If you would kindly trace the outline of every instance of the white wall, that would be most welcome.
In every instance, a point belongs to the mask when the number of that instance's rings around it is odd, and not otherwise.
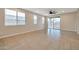
[[[72,13],[68,13],[60,15],[61,19],[61,25],[60,23],[61,27],[61,30],[74,31],[76,32],[76,14],[78,13],[74,12]]]
[[[76,25],[77,31],[78,35],[79,33],[79,10],[78,8],[77,15],[77,22],[76,20],[77,26]]]

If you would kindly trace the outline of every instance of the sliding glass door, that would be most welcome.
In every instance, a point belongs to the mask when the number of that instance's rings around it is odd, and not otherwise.
[[[60,29],[60,18],[48,18],[48,29],[52,28],[53,29]]]
[[[53,19],[49,18],[48,19],[48,28],[53,28]]]
[[[60,29],[60,18],[54,18],[54,22],[53,20],[54,26],[53,24],[54,29]]]

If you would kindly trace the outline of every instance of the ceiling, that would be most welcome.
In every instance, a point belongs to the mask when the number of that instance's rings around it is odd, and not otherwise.
[[[60,14],[73,12],[77,11],[77,8],[25,8],[25,10],[28,10],[32,12],[37,13],[41,15],[47,16],[51,16],[49,13],[50,10],[55,11],[58,13],[56,14]]]

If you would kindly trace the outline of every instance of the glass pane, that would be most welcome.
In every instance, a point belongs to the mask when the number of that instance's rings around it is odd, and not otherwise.
[[[23,17],[25,17],[25,13],[19,12],[18,11],[18,16]]]
[[[25,20],[25,17],[18,16],[18,20]]]
[[[10,10],[9,9],[5,9],[5,25],[16,25],[16,11]]]
[[[25,25],[25,21],[21,20],[19,20],[18,23],[18,25]]]
[[[50,19],[48,17],[48,29],[50,26]]]
[[[44,16],[43,18],[42,16],[42,24],[44,24],[45,20]]]
[[[60,18],[54,18],[54,28],[56,29],[60,29]]]
[[[34,19],[37,19],[37,17],[38,16],[34,15]]]
[[[16,11],[7,9],[5,9],[5,14],[10,15],[15,15],[16,17]]]
[[[48,20],[48,28],[53,28],[53,18],[51,19],[50,17]]]
[[[53,21],[54,19],[52,17],[50,24],[50,28],[53,28]]]
[[[17,21],[18,25],[25,25],[25,14],[26,13],[18,12],[18,20]]]
[[[37,24],[37,17],[38,16],[34,15],[34,24]]]
[[[34,19],[34,24],[37,24],[37,19]]]
[[[5,16],[7,20],[10,19],[15,19],[16,21],[16,16],[12,15],[7,15]]]

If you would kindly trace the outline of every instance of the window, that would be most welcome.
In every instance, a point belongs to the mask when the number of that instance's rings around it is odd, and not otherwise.
[[[35,14],[33,20],[34,20],[34,24],[37,24],[37,16]]]
[[[5,25],[16,25],[16,11],[6,9],[5,12]]]
[[[5,10],[5,24],[6,26],[11,25],[25,25],[25,13],[12,10],[6,9]]]
[[[42,24],[44,24],[45,20],[44,16],[43,18],[42,16]]]
[[[18,13],[18,17],[17,24],[20,25],[24,25],[25,23],[25,13],[19,12]]]

